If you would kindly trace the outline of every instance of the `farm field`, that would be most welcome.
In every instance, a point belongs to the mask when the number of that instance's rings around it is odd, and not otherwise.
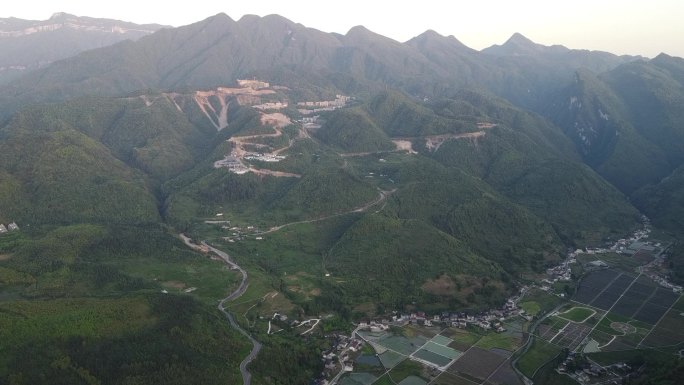
[[[523,374],[529,378],[532,378],[537,370],[556,356],[561,352],[561,348],[555,345],[538,338],[536,338],[530,348],[517,362],[517,367]]]
[[[642,345],[647,347],[680,346],[684,345],[684,321],[684,297],[680,297],[679,299],[665,315],[659,321],[643,341]]]
[[[642,276],[635,277],[621,272],[608,269],[591,273],[581,281],[579,288],[573,299],[577,302],[592,306],[604,310],[608,310],[626,317],[654,325],[669,309],[679,296],[671,291],[658,286],[647,278]]]
[[[464,376],[468,378],[477,379],[483,381],[489,377],[507,358],[506,356],[491,351],[476,347],[471,347],[462,357],[449,367],[448,371],[454,374]]]
[[[431,383],[437,385],[476,385],[480,383],[475,382],[445,371]]]
[[[540,323],[535,333],[541,340],[559,349],[566,348],[572,351],[598,352],[627,350],[648,347],[684,346],[684,332],[681,327],[684,323],[684,303],[678,294],[657,285],[646,276],[633,276],[620,271],[606,269],[589,273],[581,282],[576,294],[573,299],[576,305],[549,317]],[[520,365],[525,365],[525,360],[520,359]]]

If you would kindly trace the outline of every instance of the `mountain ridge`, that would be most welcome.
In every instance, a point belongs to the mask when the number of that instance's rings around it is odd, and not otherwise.
[[[0,19],[0,84],[8,82],[24,74],[90,49],[108,46],[120,41],[129,39],[136,40],[143,36],[148,35],[167,26],[152,24],[137,24],[118,20],[99,18],[81,17],[59,12],[54,14],[48,20],[26,20],[15,18]]]

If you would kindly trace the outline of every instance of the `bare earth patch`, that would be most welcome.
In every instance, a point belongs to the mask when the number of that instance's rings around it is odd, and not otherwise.
[[[261,121],[262,125],[272,125],[279,128],[282,128],[292,124],[291,120],[285,115],[281,113],[272,113],[270,114],[262,114]]]
[[[610,327],[614,330],[623,333],[623,335],[635,333],[637,331],[635,327],[631,325],[620,322],[611,322]]]
[[[435,279],[431,279],[426,282],[421,286],[422,290],[430,294],[442,296],[451,295],[456,295],[456,285],[454,281],[446,274],[442,274],[439,278]]]
[[[399,151],[406,151],[410,154],[417,154],[417,152],[413,150],[413,146],[411,141],[407,140],[392,140],[396,146],[396,150]]]
[[[319,288],[314,288],[313,290],[309,291],[309,295],[314,296],[320,296],[321,294],[321,289]]]
[[[10,254],[0,254],[0,261],[10,260],[9,259],[13,256]]]
[[[163,287],[178,289],[183,289],[187,286],[184,282],[176,281],[166,281],[161,283]]]

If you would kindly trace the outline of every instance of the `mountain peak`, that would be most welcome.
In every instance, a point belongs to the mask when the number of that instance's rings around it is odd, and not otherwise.
[[[520,33],[516,32],[504,43],[504,45],[508,45],[512,44],[520,46],[535,47],[537,44]]]
[[[429,29],[406,42],[409,45],[418,46],[433,47],[430,49],[442,49],[445,47],[455,47],[460,50],[473,51],[452,35],[448,36],[444,36],[433,30]]]
[[[362,41],[369,42],[378,42],[382,41],[395,43],[399,44],[399,43],[390,38],[376,33],[372,31],[361,25],[358,25],[353,27],[349,30],[345,36],[349,41],[357,42],[357,43]]]
[[[224,12],[220,12],[215,15],[211,16],[204,20],[204,21],[209,22],[234,22],[234,20]]]
[[[346,35],[349,35],[366,34],[373,33],[363,25],[356,25],[349,30]]]
[[[56,20],[60,20],[68,18],[77,18],[77,16],[68,13],[62,12],[57,12],[53,14],[52,14],[49,20],[55,21]]]

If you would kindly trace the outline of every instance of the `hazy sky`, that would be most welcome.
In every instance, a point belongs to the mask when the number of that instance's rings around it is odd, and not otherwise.
[[[16,17],[43,20],[55,12],[62,11],[82,16],[105,17],[141,23],[158,23],[178,26],[193,23],[223,11],[237,21],[244,14],[266,15],[276,13],[302,24],[328,32],[346,33],[354,25],[363,25],[373,31],[400,41],[405,41],[431,28],[444,35],[453,35],[465,44],[476,49],[502,43],[516,31],[537,42],[545,45],[562,44],[568,47],[608,51],[620,54],[639,54],[652,57],[663,51],[684,58],[684,0],[568,0],[564,1],[544,0],[434,0],[400,1],[347,0],[335,1],[263,0],[179,1],[120,0],[5,0],[0,8],[0,17]]]

